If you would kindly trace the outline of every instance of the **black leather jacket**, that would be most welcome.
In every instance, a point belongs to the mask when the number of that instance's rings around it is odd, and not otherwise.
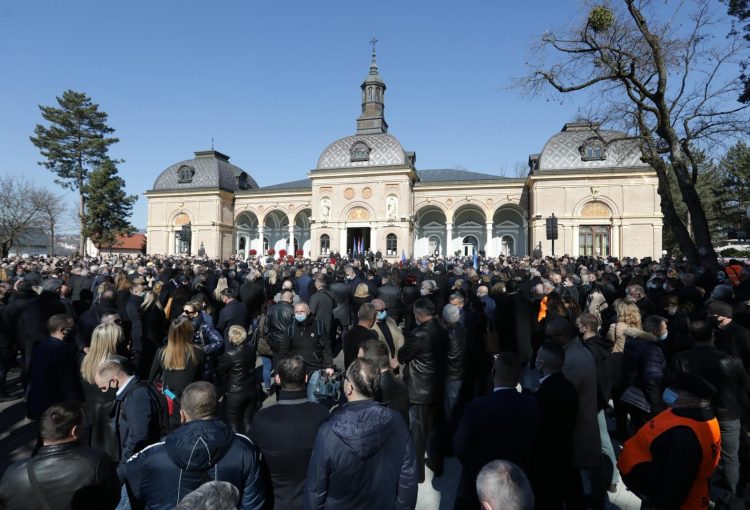
[[[279,302],[270,307],[267,312],[267,319],[265,322],[265,327],[264,334],[271,348],[275,353],[278,352],[282,341],[289,327],[294,320],[294,308],[292,304],[285,302]]]
[[[448,339],[445,331],[434,319],[413,329],[398,352],[398,359],[401,364],[405,364],[404,375],[404,381],[408,387],[410,403],[422,404],[442,402],[443,394],[443,387]]]
[[[224,391],[227,393],[233,393],[249,391],[255,392],[255,377],[256,351],[251,342],[246,342],[237,346],[231,345],[220,358],[218,368],[218,373],[224,384]]]
[[[120,496],[119,484],[113,463],[109,456],[102,452],[84,447],[75,442],[51,446],[43,446],[35,457],[13,464],[5,474],[0,485],[0,508],[8,510],[38,508],[44,507],[40,498],[44,498],[49,508],[90,508],[113,509],[117,506]],[[29,476],[29,463],[36,483],[31,482]]]
[[[677,367],[692,374],[702,377],[714,386],[718,392],[711,403],[718,421],[735,420],[750,414],[750,403],[748,399],[748,391],[750,391],[750,382],[740,359],[731,356],[711,345],[699,345],[694,348],[677,354],[674,362]]]
[[[466,330],[460,323],[456,323],[447,328],[448,339],[446,365],[446,379],[451,381],[462,380],[463,376],[467,334]]]

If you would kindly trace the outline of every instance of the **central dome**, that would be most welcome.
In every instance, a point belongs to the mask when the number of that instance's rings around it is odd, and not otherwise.
[[[396,137],[386,133],[377,134],[362,134],[344,137],[332,143],[324,150],[319,159],[317,165],[317,170],[326,169],[351,168],[377,166],[402,166],[408,164],[408,158],[402,146]]]

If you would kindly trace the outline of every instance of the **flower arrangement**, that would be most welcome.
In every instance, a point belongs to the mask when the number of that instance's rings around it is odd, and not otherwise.
[[[286,257],[287,253],[285,249],[281,249],[278,254],[280,259],[282,259]]]
[[[297,249],[295,253],[297,257],[302,257],[304,253],[302,249]]]
[[[272,256],[276,253],[274,248],[269,248],[267,251],[267,255]]]
[[[257,254],[257,250],[253,249],[249,250],[249,255],[254,256],[258,255]]]

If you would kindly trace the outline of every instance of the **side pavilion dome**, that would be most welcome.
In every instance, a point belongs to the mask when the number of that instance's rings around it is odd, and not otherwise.
[[[649,166],[641,160],[641,154],[637,141],[633,140],[623,140],[626,134],[619,131],[599,129],[599,125],[587,122],[566,123],[561,132],[554,135],[548,140],[539,156],[538,171],[543,171],[582,170],[643,167]]]
[[[257,182],[243,170],[229,162],[229,156],[213,150],[195,152],[195,159],[185,160],[170,166],[159,175],[154,182],[153,191],[168,190],[217,189],[232,191],[243,189],[258,189]]]

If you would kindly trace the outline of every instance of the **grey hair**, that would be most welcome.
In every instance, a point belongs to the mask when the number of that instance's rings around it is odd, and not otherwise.
[[[451,325],[455,324],[459,321],[460,315],[460,311],[458,307],[452,304],[446,304],[442,311],[442,317],[447,323]]]
[[[512,462],[501,460],[494,460],[484,466],[478,474],[476,484],[477,494],[480,502],[486,502],[494,510],[533,510],[535,505],[534,496],[527,478],[523,471]]]

